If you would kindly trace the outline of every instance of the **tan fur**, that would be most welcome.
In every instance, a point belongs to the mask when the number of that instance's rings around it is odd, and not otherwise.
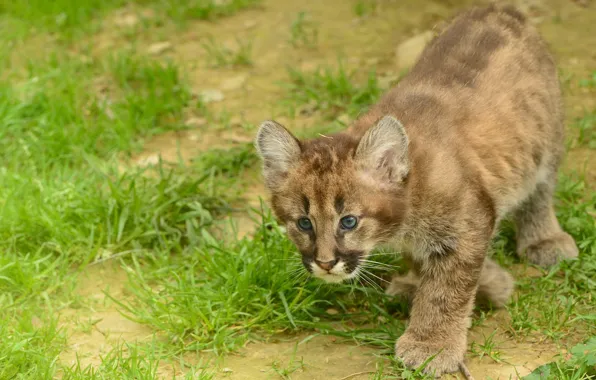
[[[405,278],[396,278],[388,292],[410,294],[412,301],[409,327],[396,343],[396,353],[408,366],[419,366],[430,356],[437,354],[425,369],[438,375],[457,370],[464,357],[469,320],[476,294],[500,306],[505,304],[513,289],[513,280],[508,273],[485,256],[499,220],[511,213],[517,223],[518,254],[537,265],[552,265],[562,258],[575,258],[579,252],[572,238],[561,229],[553,211],[552,200],[557,171],[563,152],[563,111],[555,64],[542,39],[520,13],[513,9],[492,7],[473,9],[460,15],[428,46],[409,74],[345,132],[334,136],[304,141],[297,140],[284,128],[274,122],[264,123],[258,134],[256,144],[264,163],[263,172],[272,197],[271,202],[273,210],[302,254],[305,266],[317,276],[331,282],[357,276],[360,264],[372,249],[382,244],[391,244],[406,251],[413,268]],[[348,215],[356,216],[359,224],[352,230],[342,229],[341,218]],[[312,230],[302,231],[296,222],[305,216],[312,222]]]

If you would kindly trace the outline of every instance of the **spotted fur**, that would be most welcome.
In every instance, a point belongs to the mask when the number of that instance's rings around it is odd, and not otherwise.
[[[411,272],[404,278],[397,277],[388,292],[408,294],[412,300],[409,327],[396,343],[396,353],[408,366],[419,366],[430,356],[437,354],[425,370],[438,374],[456,371],[464,358],[469,319],[476,294],[500,306],[505,304],[513,288],[512,278],[505,270],[486,258],[487,249],[500,220],[507,215],[513,215],[517,225],[519,255],[536,264],[548,266],[563,258],[575,258],[579,252],[572,238],[560,228],[553,210],[552,201],[557,172],[563,153],[563,110],[555,63],[544,42],[522,14],[513,8],[490,6],[470,10],[460,15],[426,47],[417,63],[408,74],[373,107],[341,134],[309,140],[297,140],[287,129],[272,121],[263,123],[257,137],[256,145],[263,160],[264,179],[271,194],[272,209],[301,253],[306,267],[317,276],[332,283],[357,276],[361,262],[376,246],[389,244],[402,251],[412,264]],[[341,217],[353,215],[358,219],[357,227],[350,231],[341,227]],[[312,230],[302,231],[296,221],[305,217],[312,221]]]

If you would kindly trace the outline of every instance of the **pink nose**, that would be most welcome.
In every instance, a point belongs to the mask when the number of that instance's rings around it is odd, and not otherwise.
[[[315,261],[319,267],[320,267],[325,270],[329,271],[330,270],[338,263],[339,259],[340,258],[336,258],[336,259],[329,261],[324,261],[326,262],[320,261],[315,259]]]

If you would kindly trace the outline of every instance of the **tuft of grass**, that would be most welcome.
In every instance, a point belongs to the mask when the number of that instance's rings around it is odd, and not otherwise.
[[[82,2],[71,0],[56,0],[52,1],[36,0],[26,1],[3,1],[0,5],[0,21],[11,26],[10,31],[18,30],[20,36],[41,31],[45,32],[56,33],[62,38],[72,40],[82,33],[95,30],[99,27],[101,18],[112,10],[133,4],[147,6],[157,10],[159,14],[164,14],[170,19],[182,23],[190,19],[201,20],[213,20],[232,15],[243,9],[257,6],[262,0],[230,0],[226,1],[210,0],[99,0],[86,0]]]
[[[57,0],[53,1],[35,0],[29,0],[27,1],[3,1],[0,5],[0,15],[4,15],[25,25],[23,29],[40,29],[49,32],[59,32],[62,36],[73,37],[77,29],[86,28],[94,20],[104,14],[108,11],[125,5],[127,0],[87,0],[83,2],[76,2],[72,0]]]
[[[5,379],[21,378],[42,379],[53,378],[56,370],[56,359],[65,346],[65,336],[58,326],[57,317],[50,315],[44,317],[43,311],[36,307],[25,307],[21,304],[14,304],[6,300],[4,292],[0,300],[0,333],[2,337],[0,344],[0,378]]]
[[[375,12],[376,9],[378,4],[377,5],[377,0],[357,0],[354,5],[353,10],[357,17],[365,17]]]
[[[130,302],[118,302],[127,317],[139,323],[143,323],[167,335],[174,346],[183,351],[210,350],[220,353],[236,350],[257,334],[291,332],[315,328],[337,336],[391,348],[397,335],[403,330],[403,323],[389,316],[382,306],[391,303],[383,293],[349,284],[330,287],[306,279],[307,275],[294,248],[283,235],[282,229],[267,216],[253,238],[229,244],[215,239],[204,230],[200,242],[184,251],[181,257],[160,261],[153,272],[148,272],[139,262],[128,268],[130,288],[136,299]],[[380,320],[384,322],[382,328],[334,328],[330,322],[352,321],[359,319],[380,325]],[[345,313],[342,318],[336,318],[326,312],[330,307]]]
[[[251,56],[252,52],[252,45],[250,41],[245,42],[240,39],[237,39],[238,48],[235,50],[231,49],[217,43],[213,38],[209,38],[207,42],[203,43],[202,45],[213,67],[244,66],[252,66],[252,60]]]
[[[581,343],[571,348],[570,352],[566,357],[562,357],[555,361],[541,366],[536,369],[530,374],[522,378],[525,380],[548,380],[552,379],[563,380],[583,380],[596,379],[596,337],[591,337],[585,343]]]
[[[596,296],[596,284],[591,275],[596,269],[596,206],[596,194],[586,190],[584,182],[581,178],[561,175],[557,195],[558,204],[557,215],[563,228],[573,236],[579,246],[580,254],[578,260],[564,261],[547,270],[542,270],[543,276],[535,278],[520,276],[517,285],[518,291],[508,307],[511,318],[510,332],[516,335],[526,335],[533,331],[537,331],[557,341],[566,336],[571,328],[588,336],[596,335],[596,327],[586,316],[593,313],[593,300]]]
[[[596,149],[596,110],[590,112],[586,112],[583,117],[577,119],[573,125],[577,131],[576,144],[580,146],[586,146],[592,149]]]
[[[585,88],[596,88],[596,72],[595,70],[589,78],[587,78],[581,79],[579,82],[579,86]]]
[[[304,362],[302,358],[298,359],[296,358],[296,354],[298,347],[299,342],[295,344],[294,350],[291,357],[286,365],[277,362],[273,362],[271,366],[274,372],[282,378],[282,379],[287,380],[291,379],[291,374],[300,369],[304,369],[306,367]]]
[[[311,48],[316,46],[318,39],[318,28],[309,18],[307,12],[299,12],[292,24],[290,28],[290,42],[293,47],[307,47]]]
[[[173,64],[154,61],[127,52],[116,54],[108,61],[106,69],[113,79],[121,96],[114,103],[109,109],[110,104],[95,104],[106,111],[113,113],[114,126],[131,134],[131,138],[136,135],[146,136],[182,128],[180,120],[183,110],[188,104],[191,98],[190,90],[178,68]]]
[[[289,107],[308,106],[306,112],[320,112],[327,118],[332,119],[343,113],[353,117],[364,111],[378,100],[381,91],[374,72],[370,72],[364,84],[353,84],[355,72],[347,72],[341,64],[336,70],[329,68],[322,68],[312,72],[306,73],[293,68],[288,68],[290,81],[284,85],[288,91],[286,103]]]
[[[243,9],[255,7],[261,3],[261,0],[226,0],[228,1],[215,0],[150,0],[158,10],[163,11],[169,17],[178,21],[184,21],[189,19],[208,20],[212,20],[223,17],[232,15]]]
[[[156,62],[144,60],[131,54],[117,54],[102,65],[91,66],[54,55],[44,62],[29,63],[26,80],[18,84],[0,83],[0,122],[4,126],[0,132],[0,154],[7,168],[15,169],[27,162],[36,162],[30,170],[40,170],[52,166],[65,164],[80,165],[85,162],[85,153],[108,159],[117,152],[130,151],[138,144],[137,137],[180,128],[181,112],[190,99],[190,93],[177,68],[171,64],[163,65]],[[107,86],[97,84],[91,79],[95,75],[107,79]]]
[[[117,343],[111,350],[101,357],[101,362],[98,366],[91,365],[83,366],[78,356],[76,363],[70,367],[66,367],[62,369],[62,378],[66,380],[125,379],[151,380],[163,377],[159,372],[160,358],[160,348],[154,340],[153,342],[146,344]],[[188,365],[185,369],[185,374],[184,379],[203,380],[210,380],[214,378],[214,373],[198,365]],[[175,374],[172,379],[179,378]]]
[[[481,359],[485,356],[490,358],[497,363],[503,362],[500,356],[500,351],[496,348],[496,344],[494,340],[494,337],[496,333],[496,330],[487,336],[484,336],[484,342],[481,344],[473,342],[470,348],[470,351]]]

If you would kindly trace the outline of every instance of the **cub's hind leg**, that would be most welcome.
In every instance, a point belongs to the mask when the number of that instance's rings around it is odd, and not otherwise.
[[[514,213],[514,217],[517,228],[517,252],[520,257],[526,257],[529,262],[544,267],[552,266],[562,259],[578,257],[578,249],[575,242],[571,236],[562,230],[556,217],[553,205],[553,197],[555,185],[556,170],[551,175],[552,179],[547,182],[539,183],[534,191],[520,206]]]

